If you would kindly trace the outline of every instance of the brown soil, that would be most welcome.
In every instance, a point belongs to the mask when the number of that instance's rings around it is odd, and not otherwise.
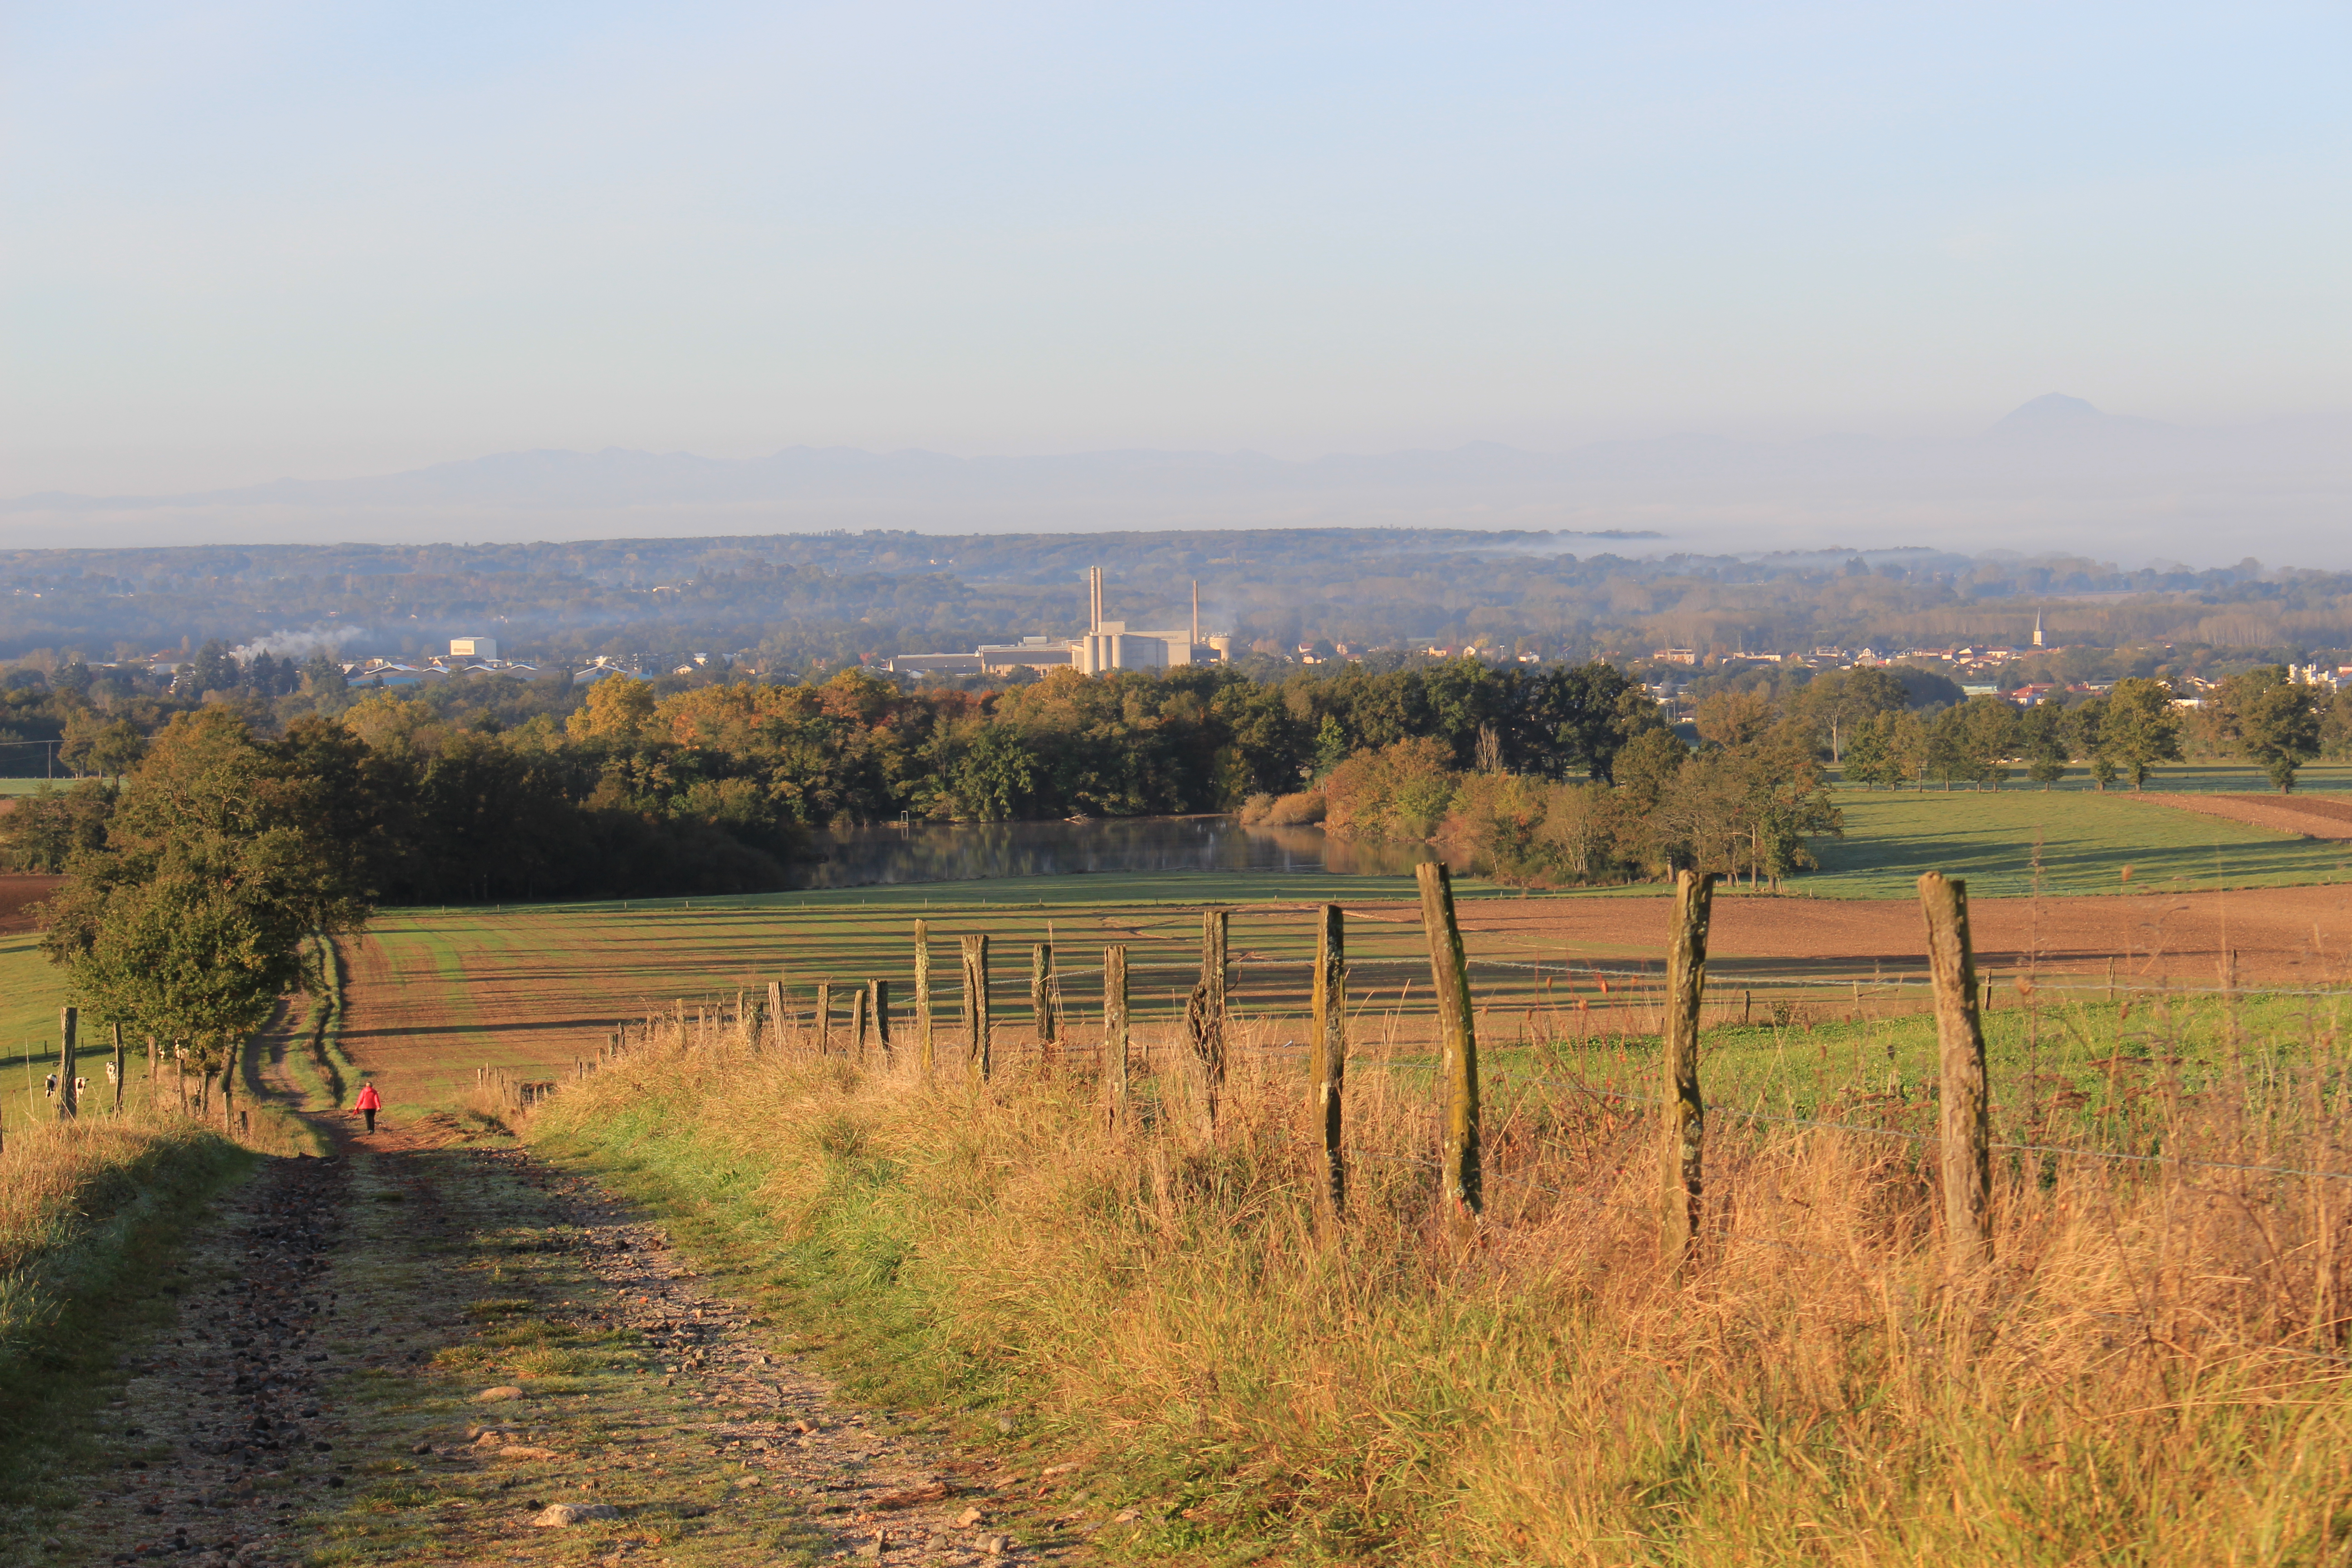
[[[2352,886],[2336,885],[2183,894],[1973,900],[1969,910],[1979,968],[2002,972],[2027,967],[2103,971],[2112,957],[2123,977],[2210,980],[2225,947],[2237,953],[2242,978],[2266,983],[2344,979],[2352,968]],[[1925,967],[1924,928],[1916,905],[1906,900],[1847,900],[1717,895],[1710,936],[1711,971],[1727,982],[1741,973],[1819,974],[1829,980]],[[1614,955],[1654,960],[1664,951],[1672,910],[1667,900],[1564,900],[1484,902],[1462,907],[1474,953],[1507,945],[1559,959],[1594,957],[1606,968]]]
[[[2133,796],[2141,801],[2316,839],[2352,839],[2352,804],[2310,797],[2272,795],[2199,795],[2163,793]]]
[[[0,873],[0,934],[17,933],[37,930],[37,921],[31,907],[53,895],[65,880],[62,876]]]

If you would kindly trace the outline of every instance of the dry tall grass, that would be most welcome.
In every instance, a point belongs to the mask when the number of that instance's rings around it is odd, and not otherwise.
[[[68,1321],[68,1313],[110,1290],[149,1254],[156,1225],[190,1194],[206,1187],[238,1159],[234,1150],[203,1125],[175,1113],[140,1109],[119,1115],[93,1111],[71,1121],[43,1121],[11,1131],[0,1156],[0,1385],[16,1394],[38,1391],[40,1365],[58,1362],[56,1350],[63,1342],[103,1330],[103,1324]]]
[[[1706,1233],[1701,1266],[1680,1279],[1659,1267],[1653,1197],[1661,1167],[1651,1113],[1553,1082],[1511,1080],[1489,1099],[1486,1234],[1473,1250],[1450,1245],[1434,1221],[1433,1105],[1406,1073],[1356,1063],[1348,1104],[1355,1182],[1344,1220],[1320,1211],[1300,1065],[1270,1026],[1246,1026],[1217,1137],[1197,1132],[1189,1071],[1165,1038],[1152,1040],[1140,1126],[1108,1127],[1088,1058],[1016,1050],[987,1087],[952,1069],[919,1082],[903,1040],[895,1064],[809,1058],[804,1042],[674,1035],[564,1090],[531,1119],[531,1137],[583,1140],[748,1227],[780,1230],[803,1289],[908,1326],[891,1353],[976,1367],[1032,1401],[1037,1416],[1120,1489],[1175,1509],[1150,1550],[1161,1561],[1202,1561],[1253,1537],[1292,1557],[1454,1563],[2312,1563],[2352,1556],[2352,1398],[2345,1385],[2347,1183],[2201,1167],[2005,1154],[1998,1170],[1997,1262],[1975,1279],[1948,1279],[1937,1238],[1932,1147],[1832,1130],[1731,1122],[1710,1127]],[[2346,1088],[2331,1046],[2291,1090],[2168,1107],[2168,1151],[2234,1163],[2349,1169],[2333,1134]]]

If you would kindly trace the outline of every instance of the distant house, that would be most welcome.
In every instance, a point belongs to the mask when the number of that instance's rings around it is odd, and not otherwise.
[[[499,644],[494,637],[459,637],[451,639],[448,649],[449,657],[496,661],[499,657]]]

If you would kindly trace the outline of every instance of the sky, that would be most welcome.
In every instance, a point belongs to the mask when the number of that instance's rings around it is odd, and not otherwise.
[[[2120,412],[2200,425],[2352,412],[2352,95],[2342,89],[2352,17],[2341,5],[1018,5],[223,3],[0,4],[0,492],[139,493],[379,472],[520,448],[625,447],[742,458],[803,443],[984,454],[1140,447],[1373,452],[1490,439],[1542,450],[1646,434],[1968,433],[2053,390]]]

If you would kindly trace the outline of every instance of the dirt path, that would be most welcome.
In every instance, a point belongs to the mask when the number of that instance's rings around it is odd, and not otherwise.
[[[194,1242],[177,1322],[127,1359],[123,1397],[109,1406],[110,1462],[40,1563],[973,1563],[1076,1560],[1085,1545],[993,1460],[958,1456],[909,1424],[846,1402],[813,1366],[771,1343],[771,1326],[698,1280],[656,1226],[592,1183],[550,1167],[504,1135],[446,1114],[387,1120],[372,1138],[340,1118],[306,1111],[335,1155],[271,1160]],[[299,1106],[299,1086],[271,1074],[270,1088]]]

